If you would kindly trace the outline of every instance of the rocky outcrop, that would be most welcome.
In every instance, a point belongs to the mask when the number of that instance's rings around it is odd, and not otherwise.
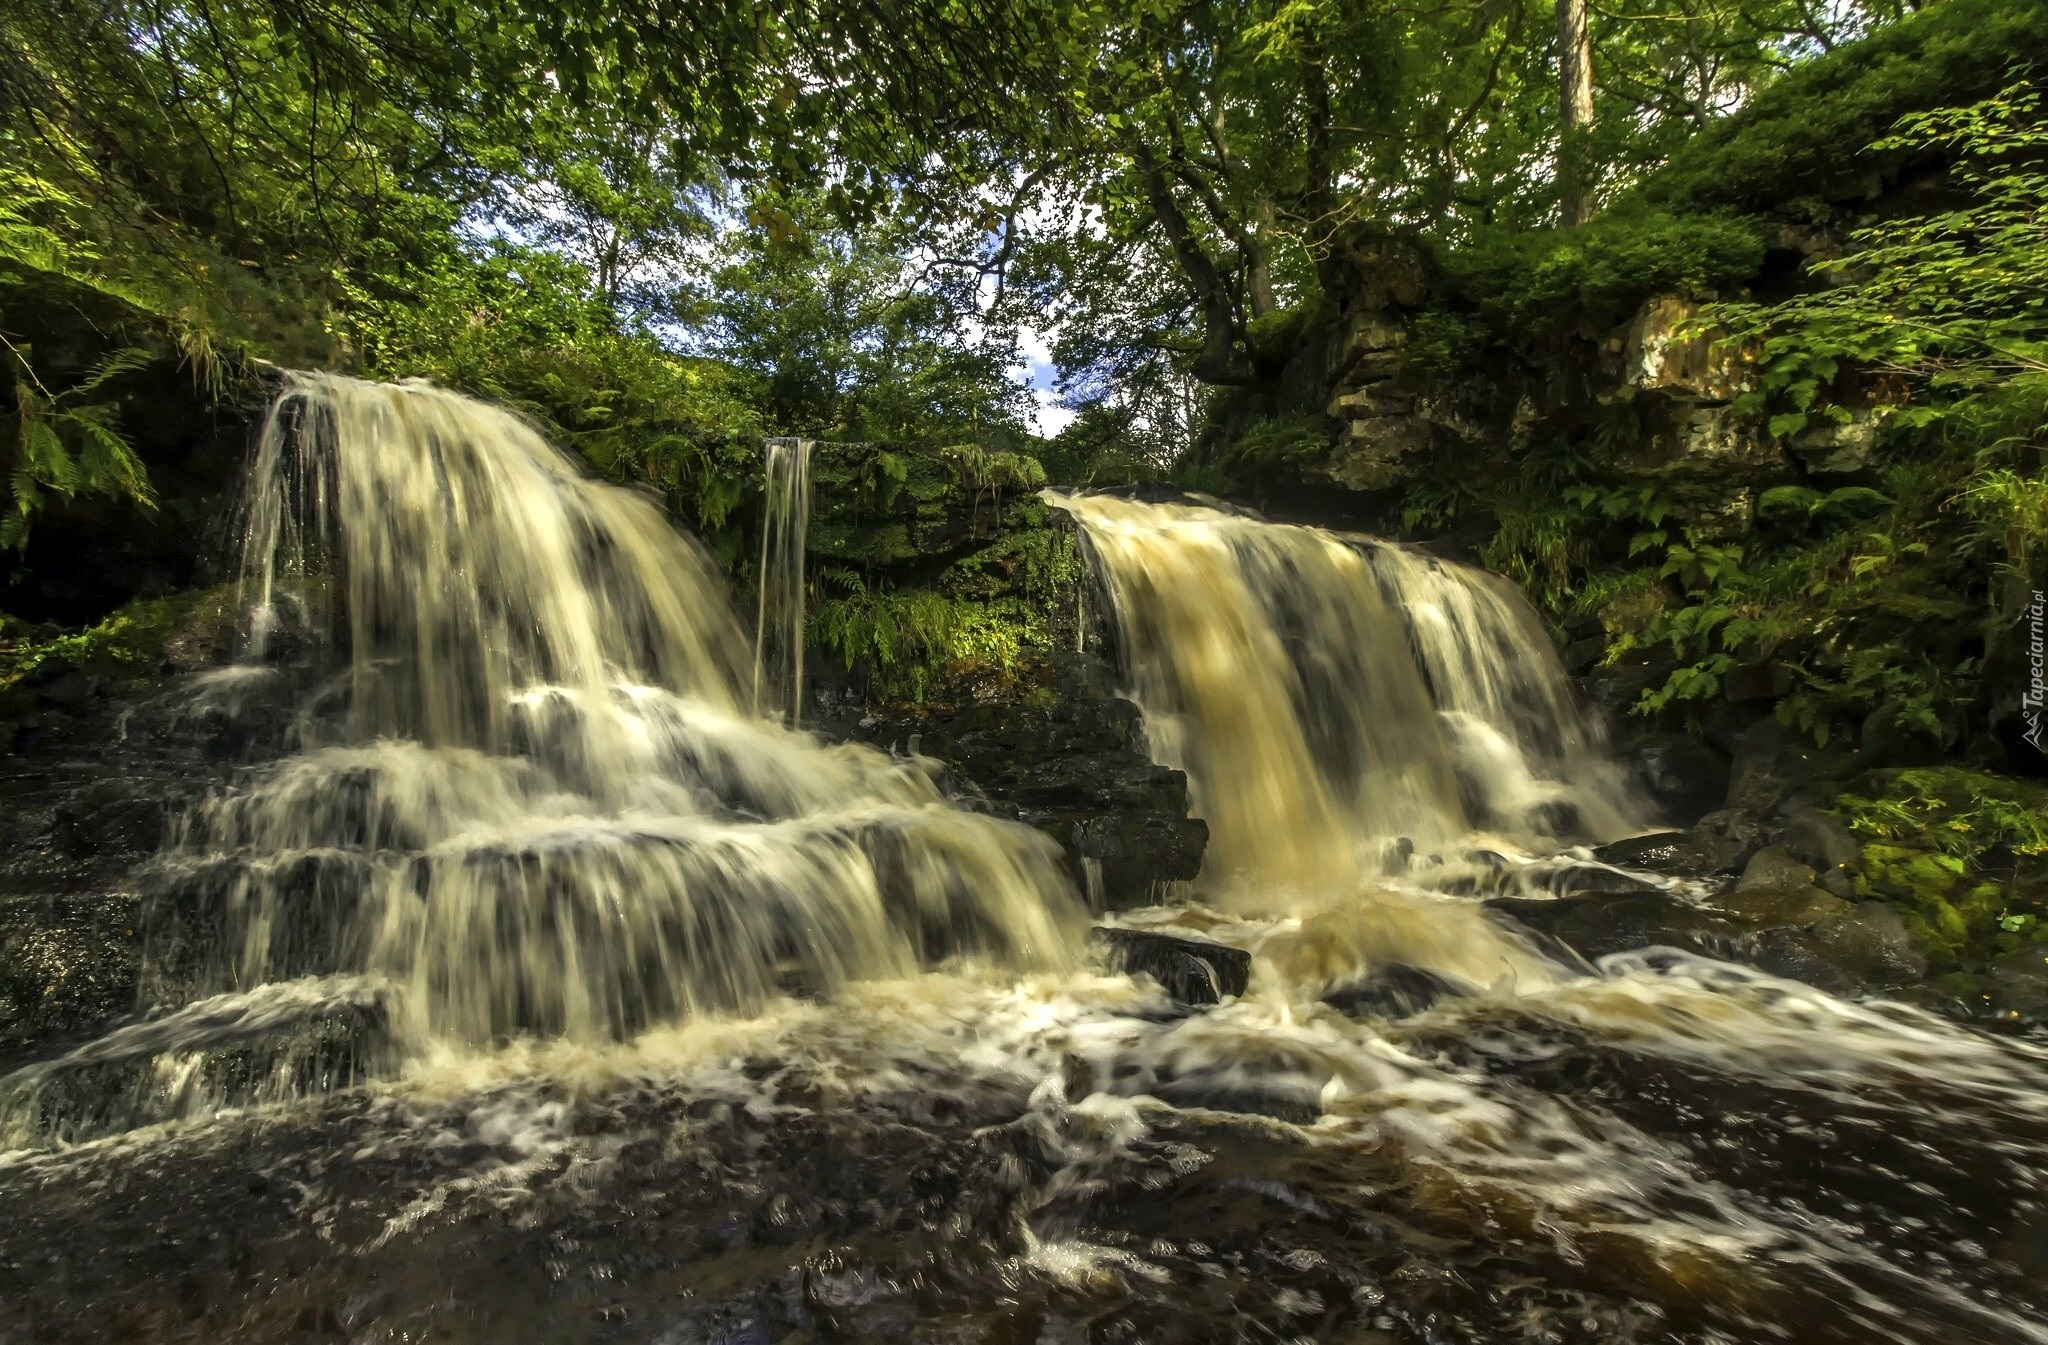
[[[863,444],[818,445],[807,566],[812,605],[808,725],[825,734],[934,758],[977,805],[1037,827],[1061,843],[1077,887],[1098,911],[1143,905],[1198,875],[1207,825],[1189,816],[1186,776],[1151,763],[1138,709],[1116,693],[1113,640],[1102,601],[1079,558],[1072,520],[1037,496],[1044,476],[1032,458],[969,446],[933,449]]]

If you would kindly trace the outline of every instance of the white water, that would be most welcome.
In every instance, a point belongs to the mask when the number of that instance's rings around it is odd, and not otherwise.
[[[1484,843],[1540,854],[1574,841],[1604,841],[1639,830],[1598,733],[1580,717],[1556,654],[1524,601],[1493,576],[1396,546],[1261,521],[1214,509],[1051,492],[1048,497],[1077,517],[1112,600],[1134,698],[1143,709],[1155,759],[1187,771],[1196,811],[1209,821],[1212,840],[1206,883],[1268,905],[1281,895],[1354,892],[1363,875],[1399,875],[1416,855],[1440,859],[1458,845]]]
[[[709,560],[638,495],[589,481],[527,424],[502,410],[421,384],[386,385],[294,374],[272,408],[249,473],[243,574],[251,661],[290,649],[311,666],[341,665],[339,691],[315,679],[301,733],[306,748],[199,807],[159,866],[159,878],[198,919],[196,968],[154,968],[147,977],[165,1009],[196,1001],[149,1037],[168,1049],[164,1034],[184,1020],[270,1021],[232,1008],[273,998],[309,1022],[353,1001],[358,983],[378,986],[380,1028],[398,1061],[452,1044],[472,1048],[526,1032],[602,1041],[696,1014],[753,1009],[787,990],[826,995],[859,978],[899,977],[946,956],[1016,967],[1064,965],[1079,950],[1079,906],[1050,843],[1036,832],[953,807],[922,762],[853,745],[827,746],[752,713],[752,657]],[[212,1096],[181,1083],[167,1108],[191,1111]],[[327,1004],[304,987],[339,987]]]

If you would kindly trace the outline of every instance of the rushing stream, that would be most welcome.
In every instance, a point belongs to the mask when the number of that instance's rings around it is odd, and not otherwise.
[[[1213,841],[1189,900],[1121,915],[1122,926],[1212,939],[1251,954],[1247,992],[1201,1012],[1101,965],[1053,843],[951,796],[925,761],[798,732],[805,445],[784,444],[753,650],[709,561],[639,496],[590,482],[516,417],[436,389],[294,375],[270,413],[244,498],[245,655],[186,691],[226,717],[263,687],[287,697],[293,750],[193,808],[149,870],[143,1012],[0,1078],[0,1340],[765,1341],[1963,1342],[2048,1341],[2048,1052],[1881,1001],[1848,1002],[1738,966],[1655,948],[1589,963],[1490,915],[1476,896],[1594,863],[1585,847],[1647,826],[1529,611],[1498,579],[1406,549],[1191,505],[1063,496],[1113,608],[1119,657],[1158,762],[1183,769]]]

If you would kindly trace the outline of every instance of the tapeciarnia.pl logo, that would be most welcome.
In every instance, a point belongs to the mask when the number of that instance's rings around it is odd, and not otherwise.
[[[2028,652],[2030,668],[2030,682],[2022,697],[2021,706],[2027,725],[2023,738],[2038,750],[2048,754],[2048,746],[2044,746],[2044,699],[2048,699],[2048,673],[2044,673],[2044,607],[2048,607],[2042,590],[2034,590],[2028,614],[2029,630]]]

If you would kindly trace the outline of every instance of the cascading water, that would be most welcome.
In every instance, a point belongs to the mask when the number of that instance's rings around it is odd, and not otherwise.
[[[1710,893],[1597,865],[1580,843],[1630,830],[1634,810],[1525,605],[1497,579],[1403,548],[1189,506],[1065,496],[1114,607],[1120,654],[1160,760],[1186,768],[1215,845],[1192,902],[1121,914],[1125,927],[1209,938],[1251,955],[1245,994],[1193,1013],[1149,982],[1081,966],[1073,900],[1037,835],[952,805],[915,762],[818,742],[751,714],[749,651],[707,565],[640,498],[586,482],[517,419],[443,392],[298,375],[275,406],[250,482],[247,556],[250,663],[203,681],[210,714],[281,678],[301,686],[297,752],[201,806],[154,869],[161,919],[150,1013],[0,1080],[26,1152],[0,1155],[0,1338],[757,1341],[792,1339],[1351,1341],[1385,1345],[2039,1345],[2048,1335],[2048,1050],[1669,948],[1616,953],[1591,966],[1488,915],[1483,881],[1571,863],[1692,910]],[[48,1147],[172,1115],[193,1123]]]
[[[1218,509],[1051,492],[1051,499],[1077,517],[1110,594],[1130,676],[1159,761],[1187,770],[1196,807],[1212,826],[1210,880],[1255,896],[1277,889],[1354,890],[1362,874],[1400,872],[1413,854],[1435,855],[1477,831],[1496,831],[1522,847],[1551,848],[1570,840],[1607,840],[1637,829],[1597,735],[1577,713],[1564,671],[1526,604],[1492,576],[1393,545],[1268,523]]]
[[[747,648],[709,563],[638,496],[588,481],[516,416],[426,385],[388,385],[292,374],[265,425],[246,488],[244,574],[251,657],[294,646],[317,664],[332,647],[347,661],[340,686],[315,685],[300,734],[305,750],[202,805],[161,863],[159,909],[175,915],[153,978],[157,996],[199,998],[183,1020],[218,1022],[213,996],[234,996],[229,1018],[262,1020],[267,996],[302,1020],[372,1004],[399,1058],[531,1032],[605,1040],[690,1014],[757,1007],[786,986],[824,994],[859,978],[906,975],[930,958],[964,954],[1022,966],[1060,964],[1074,949],[1078,908],[1049,843],[1033,831],[953,808],[918,763],[852,745],[829,748],[751,714]],[[75,1094],[42,1086],[66,1073],[64,1060],[12,1085],[18,1119],[65,1130]],[[215,1102],[186,1060],[171,1087],[151,1075],[137,1086],[171,1112]],[[133,1038],[131,1054],[148,1058],[211,1046],[204,1034],[179,1042],[176,1016]],[[146,1095],[122,1114],[149,1115]],[[800,497],[801,465],[786,477]]]
[[[791,728],[798,727],[802,711],[805,602],[804,562],[811,502],[810,467],[813,441],[795,438],[769,438],[764,448],[764,509],[756,631],[754,691],[756,710],[771,717],[781,716]]]

